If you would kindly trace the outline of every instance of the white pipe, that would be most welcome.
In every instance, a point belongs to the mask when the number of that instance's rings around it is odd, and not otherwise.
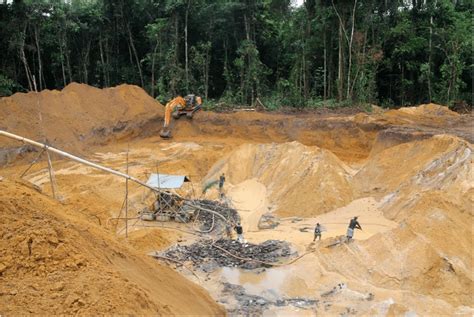
[[[75,156],[66,152],[62,151],[43,143],[37,142],[27,138],[23,137],[7,132],[3,130],[0,130],[0,135],[26,143],[30,144],[37,147],[45,149],[47,151],[55,153],[68,158],[72,160],[89,166],[98,169],[115,175],[123,178],[128,179],[140,185],[148,188],[152,190],[158,192],[162,191],[158,189],[143,182],[136,178],[124,173],[111,169]]]
[[[86,160],[73,155],[42,143],[4,131],[5,130],[0,130],[0,136],[4,136],[13,139],[35,146],[60,155],[68,158],[72,160],[89,166],[98,169],[132,181],[140,185],[148,188],[156,192],[164,192],[159,189],[149,185],[132,176],[100,165]],[[218,213],[212,210],[195,205],[191,202],[186,203],[189,205],[200,210],[211,213],[221,218],[226,222],[229,222],[225,217]],[[182,197],[176,194],[175,195],[179,198],[185,201],[190,201]]]

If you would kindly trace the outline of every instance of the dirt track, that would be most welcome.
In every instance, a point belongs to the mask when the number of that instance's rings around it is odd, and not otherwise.
[[[460,313],[472,314],[473,300],[472,220],[473,214],[472,139],[471,115],[459,115],[435,104],[385,112],[375,108],[373,114],[303,115],[244,113],[220,114],[201,112],[191,121],[184,119],[173,123],[174,139],[164,141],[156,136],[161,126],[162,107],[136,87],[125,86],[103,91],[75,83],[61,92],[40,93],[44,130],[34,112],[38,99],[32,94],[0,99],[0,128],[39,140],[45,137],[54,145],[121,171],[125,170],[126,151],[129,147],[130,174],[144,180],[153,172],[190,175],[192,182],[180,194],[200,197],[202,186],[225,171],[227,179],[226,194],[241,211],[247,240],[254,242],[282,238],[292,243],[299,253],[312,252],[290,266],[261,273],[221,270],[201,275],[201,280],[183,270],[188,278],[204,287],[230,311],[235,306],[233,294],[223,296],[223,282],[243,285],[245,291],[271,301],[276,296],[291,298],[298,296],[318,300],[319,304],[298,312],[376,314],[413,312],[432,315]],[[137,222],[129,239],[123,239],[123,222],[111,222],[108,218],[118,215],[124,196],[124,181],[111,176],[53,156],[56,179],[63,204],[59,204],[44,196],[50,194],[49,178],[44,160],[35,165],[24,178],[42,189],[41,194],[14,181],[38,152],[29,153],[17,143],[2,138],[3,162],[11,162],[2,168],[2,213],[7,215],[1,223],[1,234],[12,241],[1,246],[11,259],[1,263],[2,295],[0,313],[29,313],[19,308],[35,302],[38,294],[43,296],[34,312],[45,312],[50,302],[56,302],[55,311],[87,313],[125,313],[137,310],[139,300],[129,292],[120,293],[131,282],[142,299],[141,312],[182,313],[183,307],[171,297],[162,296],[152,284],[178,292],[179,287],[190,287],[187,311],[215,313],[222,309],[212,304],[205,293],[166,268],[139,255],[183,241],[193,241],[194,237],[184,232],[158,228],[144,228]],[[16,226],[44,227],[45,218],[50,228],[61,228],[57,221],[68,224],[62,244],[88,264],[83,266],[54,259],[57,245],[47,243],[49,232],[36,231],[15,234]],[[356,233],[356,242],[326,248],[337,236],[344,235],[348,220],[358,214],[364,231]],[[39,287],[31,292],[27,287],[39,276],[51,276],[50,270],[67,283],[59,292]],[[111,305],[95,305],[94,301],[108,298],[108,294],[98,294],[104,270],[113,276],[110,296],[124,299]],[[149,192],[132,185],[130,210],[133,215],[149,202]],[[281,218],[279,226],[272,230],[257,230],[258,217],[268,211]],[[83,273],[92,288],[88,296],[71,297],[74,292],[82,294],[72,269]],[[51,254],[52,259],[31,260],[27,245],[31,236],[41,254]],[[312,228],[317,221],[327,228],[321,243],[312,243]],[[267,306],[267,313],[298,313],[294,306],[282,307]],[[140,273],[143,267],[165,278],[148,283],[149,275]],[[321,295],[342,281],[347,287],[329,296]],[[111,262],[100,254],[123,254]],[[205,197],[216,198],[218,192],[212,188]],[[91,231],[86,238],[75,238],[83,230]],[[25,257],[28,270],[17,260],[17,256]],[[90,241],[105,241],[99,247]],[[375,299],[365,300],[370,292]],[[30,111],[23,116],[24,106]]]

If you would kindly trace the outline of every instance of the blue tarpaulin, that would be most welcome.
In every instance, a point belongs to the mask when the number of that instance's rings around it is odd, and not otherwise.
[[[151,174],[147,182],[147,185],[157,188],[164,189],[174,189],[181,188],[184,182],[188,182],[190,181],[188,177],[186,176],[177,175],[159,174]]]

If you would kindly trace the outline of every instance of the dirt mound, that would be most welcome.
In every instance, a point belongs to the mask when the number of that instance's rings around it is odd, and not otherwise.
[[[409,207],[408,215],[397,228],[375,235],[367,240],[339,246],[323,252],[319,257],[326,268],[346,276],[356,276],[360,280],[387,289],[407,291],[443,300],[453,306],[449,309],[452,313],[457,306],[473,306],[472,295],[474,284],[472,273],[473,265],[472,252],[473,244],[472,216],[468,213],[462,205],[444,196],[442,190],[419,195],[418,201]],[[419,298],[416,302],[412,302],[409,306],[420,305],[419,310],[424,309],[423,299]],[[410,302],[406,299],[404,303]]]
[[[470,164],[469,162],[472,155],[472,146],[467,142],[457,137],[445,135],[438,135],[427,139],[401,144],[382,151],[372,157],[357,173],[354,177],[354,183],[361,196],[369,194],[379,195],[397,194],[404,188],[411,192],[417,192],[423,190],[440,188],[451,185],[456,182],[465,181],[467,186],[472,185],[472,179],[469,175]]]
[[[404,107],[397,110],[399,112],[416,116],[440,116],[457,117],[460,115],[455,112],[450,110],[448,107],[436,104],[431,103],[427,104],[423,104],[415,107]]]
[[[386,217],[395,220],[400,224],[396,228],[377,234],[367,240],[334,248],[331,252],[327,251],[321,258],[325,266],[335,268],[341,274],[354,276],[384,288],[398,290],[406,290],[442,299],[454,307],[461,306],[472,306],[472,291],[474,287],[472,249],[473,233],[472,224],[474,215],[472,211],[474,186],[472,175],[472,146],[467,142],[454,136],[438,135],[430,138],[398,145],[382,151],[371,158],[354,177],[354,187],[360,196],[374,195],[380,198],[379,206]]]
[[[400,124],[413,124],[434,126],[439,125],[437,126],[449,124],[450,121],[457,120],[461,117],[458,113],[452,111],[447,107],[435,104],[425,104],[415,107],[403,107],[399,109],[386,111],[380,117],[395,125]]]
[[[124,314],[219,314],[223,312],[203,291],[170,269],[159,265],[151,259],[121,245],[89,222],[81,220],[76,212],[58,203],[19,183],[3,180],[0,184],[0,211],[2,215],[0,222],[0,248],[2,256],[0,260],[0,313],[11,315],[36,314],[81,314],[90,315],[119,313]]]
[[[121,85],[114,88],[100,89],[83,84],[71,83],[61,91],[53,90],[45,90],[39,93],[17,93],[10,97],[0,98],[0,128],[16,134],[40,141],[46,138],[51,145],[75,152],[79,152],[92,144],[98,143],[102,144],[111,139],[120,139],[137,133],[137,127],[144,126],[150,121],[157,120],[163,116],[163,107],[139,87],[130,85]],[[2,139],[2,147],[20,147],[19,143],[12,140]]]
[[[128,243],[136,250],[144,254],[147,254],[152,251],[165,249],[173,244],[182,238],[182,234],[178,231],[169,230],[165,228],[143,228],[136,231],[129,232],[127,240],[125,237],[121,237],[120,241]]]
[[[267,187],[267,194],[271,202],[276,205],[272,207],[280,216],[315,216],[345,205],[352,200],[352,189],[349,183],[350,177],[350,169],[329,151],[315,147],[309,147],[296,142],[278,144],[244,144],[215,164],[206,177],[205,181],[216,179],[223,171],[226,175],[227,181],[235,185],[250,179],[254,178]]]

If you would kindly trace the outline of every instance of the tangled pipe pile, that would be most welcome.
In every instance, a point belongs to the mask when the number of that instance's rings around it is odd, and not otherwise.
[[[162,255],[168,258],[179,261],[191,261],[195,266],[199,266],[204,270],[211,270],[216,267],[237,267],[247,269],[253,269],[263,267],[271,267],[271,263],[275,263],[283,258],[287,258],[294,255],[288,243],[284,241],[274,240],[268,240],[260,244],[254,244],[248,243],[242,244],[234,240],[221,239],[216,241],[210,240],[201,240],[193,244],[184,246],[177,245],[165,251]]]
[[[228,220],[229,224],[237,223],[240,219],[237,210],[232,208],[225,204],[216,201],[206,200],[193,200],[193,205],[212,210],[220,214]],[[224,230],[226,225],[220,217],[216,217],[212,214],[207,212],[203,212],[197,209],[195,212],[196,218],[200,223],[201,230],[210,230],[212,231],[217,230],[217,232]]]

